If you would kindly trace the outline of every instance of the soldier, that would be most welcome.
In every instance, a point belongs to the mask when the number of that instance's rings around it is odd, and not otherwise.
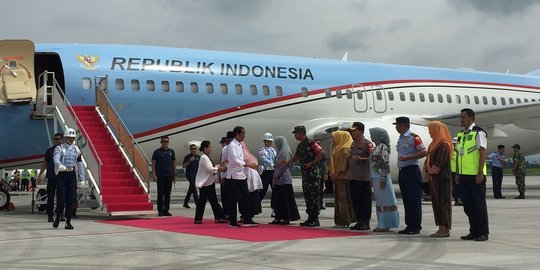
[[[461,110],[460,121],[464,129],[457,134],[457,142],[456,146],[459,152],[457,167],[457,173],[455,181],[459,182],[461,195],[463,202],[464,211],[468,217],[470,227],[469,234],[461,237],[462,240],[487,241],[489,236],[488,214],[486,200],[486,178],[487,170],[485,162],[487,156],[486,152],[487,144],[487,135],[485,131],[474,123],[475,115],[473,110],[467,108]]]
[[[60,146],[56,146],[53,156],[55,167],[57,186],[57,200],[56,217],[53,223],[53,227],[56,228],[59,226],[60,219],[65,210],[65,219],[66,217],[65,229],[71,229],[75,228],[70,224],[73,212],[72,208],[74,203],[75,194],[77,186],[76,173],[78,171],[80,181],[86,181],[84,166],[81,159],[82,152],[74,142],[77,134],[73,128],[67,128],[64,133],[65,141]]]
[[[406,228],[398,232],[400,234],[419,234],[421,229],[422,213],[421,203],[422,201],[422,177],[420,169],[418,165],[418,160],[426,156],[426,149],[420,137],[416,134],[410,131],[410,121],[408,117],[397,117],[395,123],[396,129],[400,135],[397,145],[398,159],[398,165],[399,169],[398,180],[405,211],[405,218]]]
[[[512,147],[514,151],[513,160],[513,168],[512,172],[515,177],[518,190],[520,194],[519,196],[515,197],[515,199],[525,199],[525,195],[524,195],[526,187],[525,184],[526,164],[524,155],[520,152],[520,144],[516,144],[512,146]]]
[[[294,161],[299,160],[301,164],[303,194],[306,202],[306,211],[308,215],[308,219],[300,224],[302,226],[313,227],[320,226],[318,217],[319,215],[320,202],[319,197],[321,193],[321,185],[322,171],[320,165],[320,161],[324,155],[324,152],[318,144],[309,140],[306,135],[306,130],[304,126],[296,126],[292,132],[297,140],[300,141],[292,158],[287,161],[283,162],[287,166],[293,163]]]

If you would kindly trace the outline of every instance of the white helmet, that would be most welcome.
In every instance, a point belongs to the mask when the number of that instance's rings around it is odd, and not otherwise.
[[[273,141],[273,135],[270,133],[265,133],[262,138],[263,141]]]
[[[452,139],[452,143],[455,144],[457,143],[457,137],[455,137]]]
[[[67,128],[64,132],[64,137],[69,137],[74,138],[76,137],[76,133],[74,129],[70,128]]]

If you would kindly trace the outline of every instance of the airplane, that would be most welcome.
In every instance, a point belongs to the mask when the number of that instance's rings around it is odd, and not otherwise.
[[[540,145],[534,141],[540,134],[540,70],[525,74],[511,74],[476,71],[468,69],[449,69],[349,61],[309,58],[149,46],[98,44],[35,44],[29,40],[1,40],[0,45],[0,118],[4,124],[0,132],[0,168],[31,167],[41,163],[53,132],[49,126],[51,120],[39,120],[32,117],[36,104],[36,86],[43,71],[53,72],[60,88],[72,106],[96,106],[96,77],[107,83],[106,95],[126,126],[148,157],[158,147],[160,136],[168,135],[179,160],[188,151],[190,144],[210,140],[216,148],[221,137],[234,127],[240,125],[246,129],[248,146],[254,151],[262,145],[262,135],[267,132],[286,137],[294,151],[296,142],[291,132],[294,126],[305,125],[309,138],[320,138],[328,154],[330,141],[328,131],[348,127],[354,120],[365,123],[367,138],[371,127],[387,128],[394,146],[399,135],[392,124],[397,116],[408,116],[411,120],[411,130],[420,135],[426,146],[431,142],[426,125],[433,120],[440,120],[448,124],[453,135],[460,129],[459,114],[462,108],[472,108],[476,113],[476,123],[488,132],[488,151],[495,150],[498,144],[521,144],[523,154],[540,153]],[[392,168],[396,168],[396,151],[392,151]]]

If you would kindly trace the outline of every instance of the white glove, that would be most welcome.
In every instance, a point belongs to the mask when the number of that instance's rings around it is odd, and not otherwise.
[[[66,166],[62,165],[60,165],[59,164],[58,169],[59,172],[63,172],[67,171],[67,170]]]

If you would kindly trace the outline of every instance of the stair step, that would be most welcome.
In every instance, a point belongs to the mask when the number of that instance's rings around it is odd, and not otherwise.
[[[129,172],[103,171],[102,169],[101,177],[104,179],[134,179],[134,177],[135,177],[133,172]]]
[[[107,212],[111,212],[128,211],[146,211],[153,210],[153,204],[148,202],[146,203],[125,203],[111,204],[107,204]]]
[[[144,190],[143,188],[138,186],[139,187],[103,187],[102,189],[102,193],[104,197],[110,195],[121,195],[140,194],[144,194]]]
[[[111,204],[130,203],[148,203],[149,201],[148,195],[144,194],[138,194],[136,195],[114,195],[104,196],[103,201],[106,204]]]
[[[125,165],[103,165],[101,168],[102,172],[131,172],[131,168],[129,166]]]
[[[122,179],[102,179],[102,187],[137,187],[139,186],[139,182],[133,178],[129,179],[126,178]]]

